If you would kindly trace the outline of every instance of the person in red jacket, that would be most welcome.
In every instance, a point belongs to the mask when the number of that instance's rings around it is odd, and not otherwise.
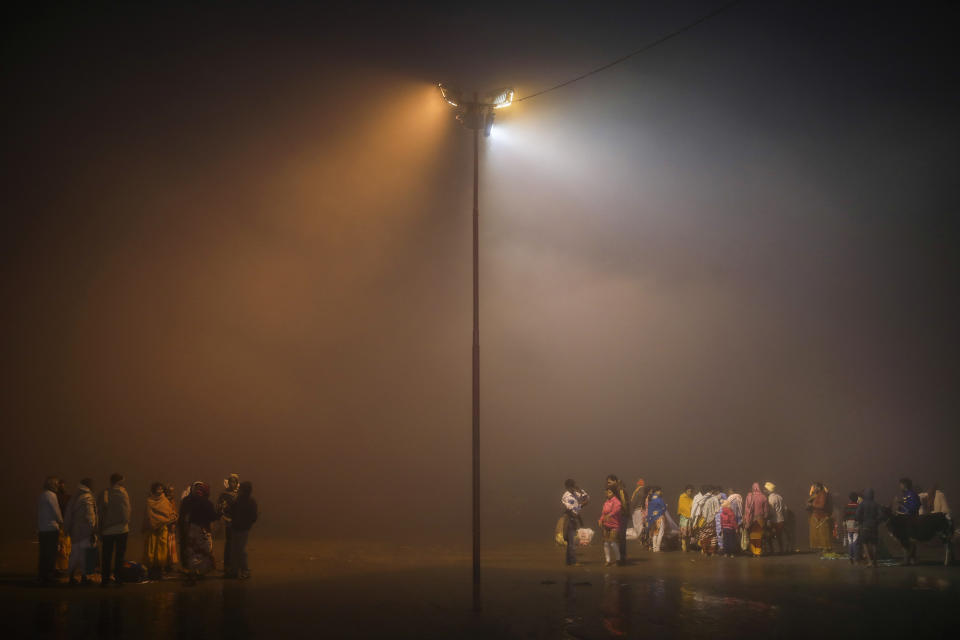
[[[731,500],[727,499],[722,504],[720,515],[720,521],[723,538],[723,550],[726,557],[732,558],[738,545],[738,524],[736,514],[733,509]]]

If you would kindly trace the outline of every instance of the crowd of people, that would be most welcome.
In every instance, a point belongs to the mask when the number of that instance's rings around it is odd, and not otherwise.
[[[191,582],[217,568],[213,542],[213,523],[220,521],[224,532],[223,566],[225,578],[242,578],[250,577],[246,550],[248,535],[259,514],[256,501],[252,498],[253,486],[249,481],[241,482],[238,474],[230,474],[215,504],[211,500],[210,484],[200,481],[192,483],[182,494],[178,505],[174,486],[157,481],[152,483],[144,504],[142,527],[144,545],[140,565],[150,579],[160,579],[166,574],[181,572]],[[96,494],[91,478],[81,479],[74,495],[68,495],[65,481],[52,475],[45,479],[37,505],[38,556],[38,579],[43,586],[59,583],[59,576],[66,575],[68,585],[90,585],[99,568],[101,586],[122,585],[128,568],[135,563],[126,561],[128,536],[131,530],[132,509],[122,473],[110,475],[108,488]]]
[[[755,482],[745,496],[731,488],[724,489],[717,485],[686,486],[676,500],[675,519],[664,498],[661,486],[648,486],[641,478],[628,498],[624,484],[615,474],[606,477],[604,500],[598,522],[605,566],[626,563],[627,540],[639,540],[643,547],[658,553],[674,545],[683,552],[698,551],[705,556],[732,556],[744,554],[754,557],[796,551],[796,514],[786,505],[773,482]],[[843,510],[835,509],[832,494],[823,483],[816,482],[811,485],[804,507],[808,515],[810,550],[831,554],[836,540],[848,551],[850,562],[876,567],[879,525],[892,514],[913,515],[941,513],[950,519],[950,510],[943,492],[936,486],[928,492],[916,490],[908,477],[900,480],[900,493],[889,508],[876,504],[873,489],[851,493]],[[566,564],[576,564],[576,546],[588,543],[592,535],[584,525],[583,510],[590,502],[590,495],[572,479],[567,479],[561,501],[563,510],[556,529],[556,540],[566,547]]]

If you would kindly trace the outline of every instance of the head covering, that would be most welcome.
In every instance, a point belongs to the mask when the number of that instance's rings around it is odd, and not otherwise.
[[[235,480],[239,486],[240,479],[238,474],[232,473],[228,477],[223,480],[223,484],[224,488],[229,488],[230,480]]]
[[[762,519],[766,519],[767,513],[768,501],[765,495],[761,492],[759,483],[752,483],[751,491],[747,496],[745,503],[745,518],[748,523],[752,524],[755,520]]]
[[[642,479],[638,479],[637,484],[638,487],[642,487],[645,486],[645,482],[644,479],[640,478]]]
[[[772,493],[775,491],[776,487],[775,483],[769,482],[764,483],[764,487],[767,491]]]
[[[210,487],[207,483],[200,481],[194,483],[192,493],[200,497],[208,497],[210,493]]]

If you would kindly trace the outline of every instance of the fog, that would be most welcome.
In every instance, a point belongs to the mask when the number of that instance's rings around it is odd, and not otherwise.
[[[45,474],[94,478],[99,489],[113,470],[125,473],[138,523],[150,481],[219,483],[231,471],[254,482],[265,533],[322,537],[363,536],[467,541],[470,533],[471,133],[457,124],[435,89],[437,80],[480,90],[513,85],[521,97],[599,65],[696,18],[712,5],[681,7],[400,10],[324,12],[292,5],[265,9],[25,15],[5,27],[6,80],[12,96],[5,121],[3,479],[4,535],[29,535],[34,499]],[[888,501],[903,474],[957,496],[957,256],[958,93],[936,9],[906,17],[865,6],[849,16],[817,5],[767,7],[747,2],[642,56],[570,86],[503,109],[480,152],[482,525],[489,540],[549,537],[565,477],[575,478],[598,498],[606,473],[664,486],[672,508],[684,483],[712,483],[747,490],[753,481],[777,482],[789,506],[800,509],[811,481],[821,480],[840,494],[872,485]]]

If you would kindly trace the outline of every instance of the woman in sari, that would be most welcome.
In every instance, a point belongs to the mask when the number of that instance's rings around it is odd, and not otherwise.
[[[65,528],[62,526],[58,536],[58,553],[55,562],[55,569],[59,572],[67,572],[69,565],[69,559],[71,551],[71,539]],[[66,491],[66,484],[64,480],[60,479],[57,486],[56,494],[61,513],[65,515],[71,497]]]
[[[687,485],[679,498],[677,511],[678,515],[680,531],[681,547],[682,551],[686,552],[691,526],[691,518],[694,488],[692,485]]]
[[[209,498],[210,488],[206,482],[196,482],[193,487],[191,494],[191,501],[185,510],[188,520],[186,546],[186,563],[190,577],[194,578],[204,575],[217,567],[213,553],[213,540],[211,530],[211,523],[221,518]]]
[[[143,564],[147,567],[151,579],[159,579],[168,564],[169,547],[168,542],[169,526],[176,521],[177,515],[169,501],[164,493],[164,485],[160,482],[154,482],[151,486],[151,492],[147,499],[146,509],[144,513],[143,532],[145,536]]]
[[[175,518],[174,522],[170,523],[167,528],[167,560],[166,571],[173,571],[180,562],[180,547],[177,534],[178,526]],[[169,502],[175,514],[179,513],[176,503],[175,485],[169,484],[164,488],[164,494]]]
[[[716,519],[721,507],[718,495],[719,490],[712,486],[704,499],[700,509],[702,521],[702,525],[699,530],[698,539],[698,544],[701,549],[701,553],[711,556],[717,553],[718,547]]]
[[[754,482],[746,500],[744,518],[744,526],[749,536],[749,548],[755,557],[763,554],[763,539],[769,508],[767,496],[761,491],[759,483]]]
[[[810,546],[812,550],[826,552],[832,550],[832,510],[831,497],[827,488],[821,482],[816,482],[811,487],[807,505],[807,509],[810,513],[809,525],[810,533]]]
[[[667,509],[662,497],[660,487],[656,487],[652,489],[650,499],[648,503],[646,520],[648,529],[650,532],[653,552],[660,552],[665,530],[665,524],[664,519]]]

